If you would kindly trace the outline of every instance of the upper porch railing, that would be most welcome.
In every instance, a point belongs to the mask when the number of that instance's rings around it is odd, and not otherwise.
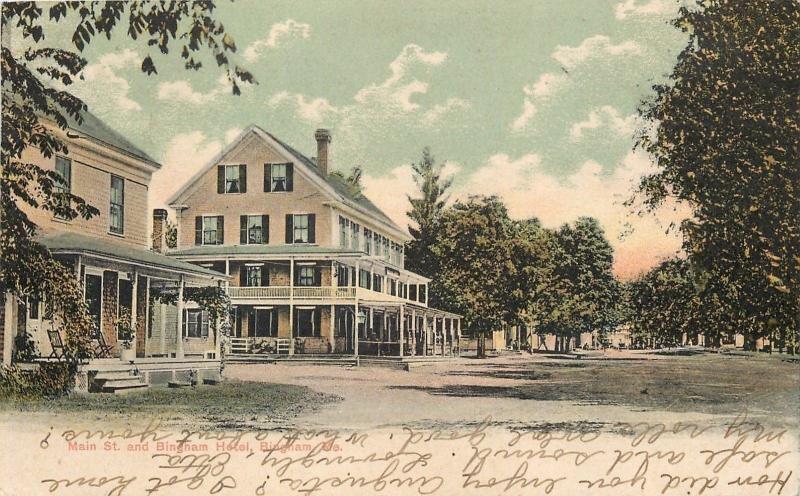
[[[286,299],[290,298],[297,299],[354,299],[356,295],[356,288],[350,287],[295,287],[283,286],[275,287],[271,286],[259,287],[240,287],[232,286],[228,288],[228,292],[231,299]]]
[[[357,287],[336,287],[330,286],[308,287],[273,286],[253,287],[229,286],[228,293],[233,302],[244,300],[286,300],[290,299],[297,300],[353,300],[357,298],[366,302],[373,301],[411,302],[423,305],[425,304],[397,296]]]

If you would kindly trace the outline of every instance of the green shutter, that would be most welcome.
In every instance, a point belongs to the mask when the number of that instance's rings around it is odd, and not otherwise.
[[[240,192],[241,193],[246,193],[247,189],[247,184],[246,165],[239,165]]]
[[[216,244],[220,245],[224,244],[224,216],[217,216],[217,235]]]
[[[285,233],[285,244],[292,244],[294,240],[293,239],[293,214],[286,214]]]
[[[203,235],[202,231],[203,227],[203,221],[202,216],[195,216],[195,245],[202,245]]]
[[[292,163],[288,163],[287,165],[286,163],[286,191],[293,191],[293,165]]]
[[[262,244],[269,244],[269,215],[262,215]]]
[[[244,215],[240,215],[240,244],[244,245],[248,243],[248,216]]]
[[[316,242],[315,239],[315,214],[308,214],[308,242],[312,244]]]
[[[264,177],[263,192],[271,192],[271,164],[266,163],[268,164],[264,164]]]
[[[223,165],[219,165],[217,168],[217,194],[221,194],[225,192],[225,169]]]

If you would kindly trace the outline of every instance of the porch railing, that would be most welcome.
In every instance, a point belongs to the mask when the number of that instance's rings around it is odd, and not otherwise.
[[[316,286],[312,287],[268,286],[255,287],[232,286],[228,287],[228,294],[233,301],[240,300],[287,299],[292,298],[296,300],[354,300],[358,294],[359,299],[367,301],[382,301],[413,302],[419,305],[426,306],[426,304],[397,296],[358,287],[350,287]]]
[[[287,299],[291,297],[298,300],[307,299],[355,299],[356,288],[350,287],[290,287],[286,286],[252,287],[244,287],[230,286],[228,290],[230,298],[234,300],[239,299]]]
[[[252,349],[253,339],[247,337],[241,338],[234,337],[230,338],[231,346],[231,353],[250,353]]]

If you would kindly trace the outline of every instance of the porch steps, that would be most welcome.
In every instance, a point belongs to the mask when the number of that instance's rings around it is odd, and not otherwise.
[[[113,371],[100,371],[94,377],[92,383],[91,391],[96,392],[119,394],[142,389],[149,387],[142,376],[133,374],[131,370],[117,370]]]

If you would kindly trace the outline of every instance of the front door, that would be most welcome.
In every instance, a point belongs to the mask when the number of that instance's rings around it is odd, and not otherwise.
[[[89,314],[93,321],[97,330],[100,330],[101,322],[102,296],[102,277],[94,274],[86,274],[85,279],[85,289],[84,298],[89,310]]]

